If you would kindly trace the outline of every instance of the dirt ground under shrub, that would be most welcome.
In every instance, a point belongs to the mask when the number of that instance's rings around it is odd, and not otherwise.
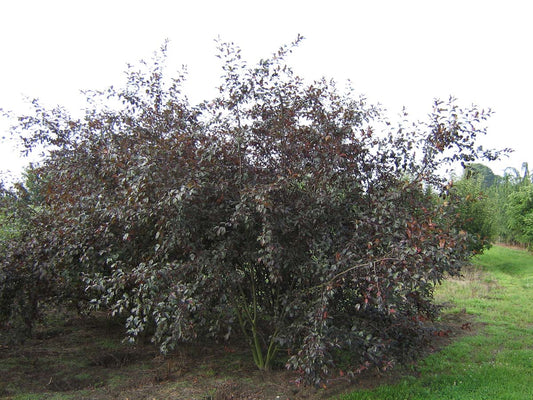
[[[326,388],[304,387],[295,385],[297,375],[282,368],[266,373],[258,371],[251,360],[249,351],[240,340],[223,344],[209,343],[184,346],[170,354],[163,357],[151,343],[131,345],[122,341],[124,333],[122,326],[104,314],[97,314],[85,317],[62,314],[57,314],[51,323],[37,327],[33,338],[20,345],[0,344],[0,398],[10,399],[23,394],[36,394],[30,398],[48,399],[87,399],[96,400],[119,399],[127,400],[154,399],[196,399],[200,400],[249,399],[315,399],[330,398],[340,393],[394,382],[406,374],[417,374],[416,364],[405,367],[398,367],[388,372],[368,371],[350,379],[339,375],[326,382]],[[474,333],[479,328],[470,315],[463,313],[444,315],[438,326],[440,334],[435,335],[424,354],[437,351],[458,336]]]

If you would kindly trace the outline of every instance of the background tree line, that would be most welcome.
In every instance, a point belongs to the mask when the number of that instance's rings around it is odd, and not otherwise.
[[[478,251],[494,242],[521,246],[529,248],[533,247],[533,192],[532,177],[530,173],[528,163],[523,163],[521,171],[514,168],[506,168],[502,177],[498,176],[488,167],[482,164],[473,163],[466,167],[461,177],[454,182],[454,193],[463,201],[460,208],[461,216],[461,225],[467,230],[474,233],[480,238]]]

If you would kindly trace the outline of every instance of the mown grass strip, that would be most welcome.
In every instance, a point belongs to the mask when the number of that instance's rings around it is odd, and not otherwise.
[[[436,292],[437,302],[453,303],[453,307],[446,311],[450,313],[465,311],[474,315],[484,326],[476,335],[463,337],[441,351],[428,357],[418,365],[421,378],[405,377],[398,384],[381,386],[373,390],[356,391],[338,398],[344,400],[369,400],[373,399],[412,400],[444,399],[479,400],[483,399],[528,400],[533,399],[533,297],[533,256],[525,251],[496,246],[474,260],[472,268],[466,271],[463,279],[446,281]]]

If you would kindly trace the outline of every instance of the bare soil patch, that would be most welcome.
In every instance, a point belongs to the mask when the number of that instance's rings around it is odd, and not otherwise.
[[[115,399],[195,399],[199,400],[250,399],[316,399],[329,398],[340,393],[358,388],[370,388],[386,383],[393,383],[406,374],[417,374],[416,363],[406,367],[398,367],[387,372],[367,371],[350,380],[345,376],[336,376],[326,383],[327,388],[299,387],[295,384],[296,374],[281,368],[267,373],[256,371],[247,347],[239,340],[222,344],[208,343],[183,346],[172,353],[163,357],[151,343],[123,344],[123,327],[102,313],[87,317],[73,316],[57,318],[55,324],[38,327],[33,338],[22,345],[0,345],[0,398],[12,398],[20,394],[35,393],[41,398],[64,398],[102,400]],[[428,354],[437,351],[459,336],[475,333],[479,325],[467,313],[445,314],[436,327],[437,331],[423,354]]]

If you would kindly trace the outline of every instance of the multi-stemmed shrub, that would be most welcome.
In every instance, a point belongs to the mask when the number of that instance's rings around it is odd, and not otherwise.
[[[72,118],[64,108],[46,109],[35,103],[35,114],[21,118],[16,129],[28,147],[45,148],[46,156],[33,173],[39,177],[39,205],[33,205],[14,245],[5,247],[1,263],[0,292],[4,322],[17,310],[7,290],[25,273],[20,285],[41,285],[30,301],[35,306],[48,301],[70,301],[105,308],[124,318],[128,336],[149,334],[164,352],[183,343],[213,337],[226,340],[237,333],[248,341],[257,368],[269,369],[280,360],[315,384],[340,367],[352,373],[372,367],[386,368],[413,355],[426,334],[423,321],[433,315],[432,290],[446,273],[457,274],[470,255],[468,234],[454,226],[456,207],[450,202],[435,199],[448,193],[448,182],[439,175],[453,162],[471,162],[481,155],[495,157],[494,153],[480,151],[474,141],[487,114],[475,108],[459,109],[454,102],[436,102],[427,123],[390,123],[379,107],[371,106],[348,90],[342,93],[333,81],[307,82],[296,75],[285,61],[294,46],[287,46],[251,67],[241,57],[238,47],[220,42],[223,76],[218,97],[192,106],[181,91],[182,75],[172,81],[164,74],[164,50],[153,62],[128,69],[125,88],[88,93],[89,105],[83,118]]]

